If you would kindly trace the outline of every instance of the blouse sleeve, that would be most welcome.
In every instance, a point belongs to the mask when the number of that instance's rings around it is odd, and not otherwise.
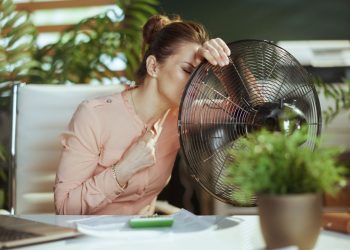
[[[68,131],[62,134],[62,144],[63,146],[61,158],[57,172],[54,190],[55,200],[55,208],[57,214],[92,214],[113,201],[123,190],[114,178],[110,167],[95,176],[94,173],[98,163],[101,151],[100,136],[100,125],[92,106],[89,105],[89,101],[85,101],[79,105],[68,126]]]

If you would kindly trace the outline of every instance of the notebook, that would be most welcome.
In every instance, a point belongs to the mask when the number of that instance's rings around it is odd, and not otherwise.
[[[75,229],[62,227],[33,221],[6,215],[0,215],[0,249],[6,248],[10,248],[50,241],[68,238],[78,236],[79,234]]]

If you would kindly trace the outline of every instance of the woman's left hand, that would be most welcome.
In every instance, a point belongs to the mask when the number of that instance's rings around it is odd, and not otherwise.
[[[211,39],[203,44],[198,50],[199,57],[200,56],[204,58],[210,63],[214,65],[224,66],[229,64],[229,60],[228,56],[229,56],[231,52],[229,48],[224,41],[220,38],[214,38],[216,39]]]

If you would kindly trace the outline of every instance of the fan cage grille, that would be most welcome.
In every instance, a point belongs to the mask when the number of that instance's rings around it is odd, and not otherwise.
[[[207,191],[216,198],[224,202],[239,205],[236,201],[232,199],[232,193],[239,188],[225,183],[227,162],[235,159],[227,155],[227,149],[241,147],[236,139],[264,126],[256,121],[260,106],[267,104],[278,104],[282,102],[295,107],[303,113],[308,127],[308,138],[302,147],[314,148],[316,139],[321,130],[321,117],[319,101],[313,84],[309,75],[293,56],[283,49],[267,41],[253,40],[245,40],[228,44],[231,50],[230,64],[224,67],[214,66],[206,62],[202,63],[193,74],[183,93],[180,109],[178,124],[182,151],[190,171],[195,180]],[[250,205],[255,205],[255,198],[252,198]]]

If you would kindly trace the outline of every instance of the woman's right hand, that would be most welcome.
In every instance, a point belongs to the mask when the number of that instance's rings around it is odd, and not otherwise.
[[[197,53],[198,53],[200,57],[205,58],[207,61],[213,65],[217,65],[224,66],[229,64],[229,57],[231,53],[230,49],[229,48],[225,42],[220,38],[215,38],[207,41],[199,48]]]
[[[123,155],[121,160],[117,163],[117,178],[120,185],[122,186],[127,183],[130,178],[136,173],[149,167],[153,166],[156,162],[155,151],[155,147],[162,130],[164,122],[170,110],[168,110],[161,119],[160,119],[153,125],[151,129],[147,129],[143,135],[134,143],[131,145]]]

